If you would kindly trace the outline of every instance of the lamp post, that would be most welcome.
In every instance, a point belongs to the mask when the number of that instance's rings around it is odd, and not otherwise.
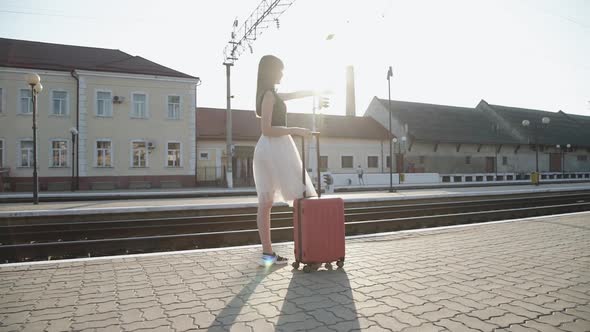
[[[522,126],[526,128],[530,126],[531,126],[533,133],[536,157],[536,162],[535,173],[536,171],[538,178],[539,176],[538,181],[535,182],[535,185],[538,185],[540,181],[540,177],[538,163],[538,147],[537,134],[537,130],[542,129],[547,127],[547,126],[550,122],[550,118],[544,116],[541,120],[541,124],[534,124],[532,127],[530,121],[526,119],[522,121]]]
[[[221,160],[222,164],[221,164],[223,168],[221,171],[223,171],[224,179],[226,182],[226,186],[227,184],[227,176],[228,176],[226,168],[227,166],[227,161],[228,159],[226,151],[222,151]]]
[[[401,156],[401,165],[400,180],[401,183],[401,174],[404,173],[405,173],[404,166],[404,160],[405,155],[402,151],[401,147],[403,144],[404,148],[404,152],[405,150],[406,144],[406,140],[407,140],[406,136],[402,136],[400,145],[399,146],[399,153]]]
[[[71,132],[72,139],[72,143],[71,147],[72,153],[71,152],[72,157],[71,161],[72,169],[71,192],[75,191],[77,187],[77,185],[75,182],[75,165],[76,167],[75,160],[75,154],[76,136],[78,135],[78,131],[75,127],[71,127],[69,130],[70,134]]]
[[[407,139],[405,135],[401,137],[401,143],[395,136],[392,140],[395,146],[396,144],[398,149],[398,152],[396,156],[396,171],[398,174],[398,184],[401,184],[402,177],[402,173],[404,169],[403,165],[404,165],[402,152],[401,147],[403,143],[405,147],[405,143]],[[397,158],[398,156],[402,156],[401,159],[401,163],[399,163],[401,167],[398,167]]]
[[[561,155],[561,163],[562,179],[566,178],[565,177],[564,172],[565,174],[565,153],[571,148],[571,144],[567,143],[569,144],[566,144],[565,148],[563,147],[560,148],[560,144],[556,145],[557,148],[560,149]]]
[[[555,148],[559,149],[561,155],[560,156],[561,169],[562,175],[562,179],[566,178],[565,177],[564,172],[565,174],[565,152],[571,148],[571,144],[567,143],[565,147],[560,146],[558,143]]]
[[[26,83],[27,82],[31,88],[31,92],[33,111],[33,160],[33,203],[37,205],[39,201],[38,196],[39,186],[38,182],[37,163],[37,99],[36,101],[37,94],[41,92],[43,88],[40,82],[40,78],[38,74],[34,73],[30,73],[25,76]]]
[[[566,172],[565,171],[566,162],[565,159],[565,152],[569,152],[570,147],[571,149],[571,144],[568,143],[566,146],[566,151],[564,151],[563,156],[563,162],[562,173]]]
[[[557,144],[556,146],[555,144],[555,148],[559,150],[559,168],[561,168],[561,177],[563,180],[563,147],[562,149],[561,145]]]
[[[396,158],[396,171],[398,174],[398,184],[402,183],[401,182],[400,177],[400,172],[397,165],[397,156]],[[393,142],[394,146],[397,145],[398,141],[397,137],[394,137],[391,141]],[[393,167],[393,159],[391,156],[390,161],[391,165],[389,166]]]
[[[391,91],[390,80],[393,75],[392,68],[390,65],[387,73],[388,89],[388,102],[389,124],[389,135],[392,135],[392,123],[391,100]],[[390,165],[389,169],[390,175],[390,185],[389,192],[394,192],[392,184],[393,184],[393,150],[392,141],[390,138],[389,143],[389,147]]]

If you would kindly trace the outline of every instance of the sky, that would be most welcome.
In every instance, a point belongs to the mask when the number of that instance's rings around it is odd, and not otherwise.
[[[345,115],[345,67],[354,66],[357,115],[363,115],[373,97],[388,98],[387,69],[392,65],[391,98],[397,100],[468,107],[475,107],[482,98],[491,104],[590,115],[590,0],[447,0],[443,1],[341,0],[297,0],[279,19],[279,27],[271,26],[252,43],[252,53],[246,49],[231,70],[232,108],[252,110],[254,106],[258,62],[263,55],[274,54],[285,62],[283,82],[277,88],[282,92],[309,89],[332,90],[330,107],[320,111],[327,114]],[[0,0],[0,37],[74,45],[119,49],[202,79],[198,92],[198,106],[226,108],[226,80],[223,51],[229,41],[234,19],[241,25],[262,0],[169,0],[165,1],[113,0],[91,1],[69,0]],[[287,103],[290,112],[312,112],[312,100],[308,98]]]

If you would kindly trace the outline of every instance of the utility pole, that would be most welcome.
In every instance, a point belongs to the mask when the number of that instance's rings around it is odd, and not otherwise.
[[[232,139],[231,82],[231,68],[238,59],[241,54],[245,51],[246,47],[253,53],[252,43],[267,29],[273,24],[279,29],[279,17],[297,0],[262,0],[256,8],[240,27],[236,18],[233,23],[233,30],[231,34],[231,38],[224,50],[224,60],[223,65],[226,66],[227,91],[226,126],[226,176],[228,189],[233,187],[233,172],[232,167],[234,152]]]
[[[394,192],[393,185],[393,156],[392,135],[392,121],[391,98],[391,91],[390,80],[393,75],[392,67],[390,65],[387,73],[388,89],[388,103],[389,125],[389,133],[388,137],[389,143],[389,157],[390,163],[389,167],[390,181],[389,192]],[[401,176],[401,172],[400,174],[399,176]]]
[[[226,179],[228,188],[233,188],[233,159],[234,151],[232,141],[232,123],[231,100],[231,87],[230,83],[231,67],[234,63],[225,62],[224,64],[226,67],[226,80],[227,84],[226,91]]]

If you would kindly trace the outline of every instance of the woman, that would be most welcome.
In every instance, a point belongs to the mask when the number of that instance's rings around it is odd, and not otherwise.
[[[287,127],[287,120],[285,100],[305,97],[315,95],[310,91],[302,91],[291,93],[277,93],[274,86],[280,83],[284,65],[280,59],[271,55],[265,55],[259,62],[256,101],[256,111],[257,117],[261,118],[261,128],[262,134],[255,148],[253,164],[255,182],[258,198],[258,204],[257,223],[263,251],[260,265],[287,264],[287,259],[276,254],[272,249],[270,229],[270,216],[273,202],[281,201],[286,202],[291,206],[294,199],[302,197],[304,189],[308,196],[318,196],[306,172],[306,189],[301,178],[302,166],[300,156],[291,135],[309,137],[311,133],[310,129],[295,127]]]

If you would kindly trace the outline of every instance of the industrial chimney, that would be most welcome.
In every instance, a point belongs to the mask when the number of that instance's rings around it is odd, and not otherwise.
[[[354,69],[352,65],[346,67],[346,116],[356,116],[355,95],[354,73]]]

